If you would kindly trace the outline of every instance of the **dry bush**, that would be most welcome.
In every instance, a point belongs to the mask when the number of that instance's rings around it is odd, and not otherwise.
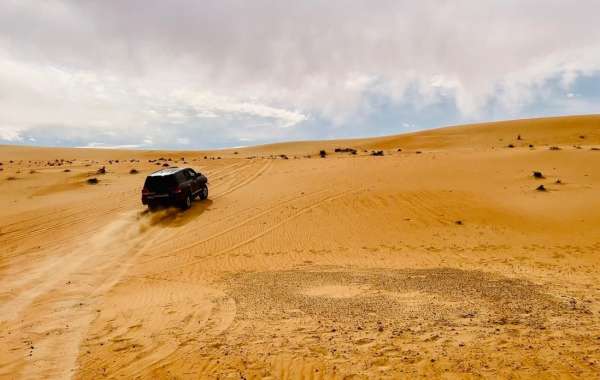
[[[373,151],[369,154],[372,156],[384,156],[384,152],[381,150],[377,151]]]
[[[543,172],[537,171],[533,171],[533,177],[537,179],[541,179],[545,178],[543,174],[541,173]]]
[[[352,148],[335,148],[335,150],[333,150],[337,153],[350,153],[354,155],[357,154],[357,150]]]
[[[321,158],[325,158],[327,156],[327,152],[325,150],[321,150],[320,149],[319,154]]]
[[[138,174],[139,172],[137,169],[133,168],[129,171],[129,174]]]
[[[95,177],[87,179],[87,181],[85,181],[89,184],[93,184],[92,185],[100,183],[98,182],[100,181],[96,178]]]

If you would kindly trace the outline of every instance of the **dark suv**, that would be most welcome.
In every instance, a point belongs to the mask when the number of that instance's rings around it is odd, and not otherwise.
[[[208,197],[207,178],[203,175],[190,168],[179,168],[173,167],[154,172],[146,178],[142,192],[142,203],[152,209],[162,205],[175,205],[185,209],[191,207],[192,201],[196,196],[203,200]]]

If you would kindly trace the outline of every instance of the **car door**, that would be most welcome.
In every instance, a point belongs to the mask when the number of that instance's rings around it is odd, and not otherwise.
[[[191,169],[187,169],[184,171],[184,175],[185,175],[187,180],[189,181],[192,194],[196,194],[199,190],[199,185],[197,180],[196,173]]]

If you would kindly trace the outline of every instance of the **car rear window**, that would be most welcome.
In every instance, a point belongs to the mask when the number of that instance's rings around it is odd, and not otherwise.
[[[151,176],[147,177],[145,182],[144,187],[153,192],[168,192],[172,188],[176,187],[177,183],[173,175],[169,175],[167,176]]]

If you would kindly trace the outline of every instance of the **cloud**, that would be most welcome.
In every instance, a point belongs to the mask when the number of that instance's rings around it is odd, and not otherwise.
[[[23,141],[23,139],[20,134],[18,129],[14,128],[15,127],[4,126],[0,126],[0,140],[3,140],[7,142],[18,142]]]
[[[288,138],[315,138],[355,133],[376,134],[382,130],[373,122],[380,119],[383,104],[390,115],[405,110],[395,121],[400,130],[403,124],[427,126],[418,120],[424,110],[445,111],[429,123],[524,116],[541,102],[549,102],[558,86],[564,102],[562,108],[552,101],[547,110],[560,113],[573,109],[565,95],[583,78],[600,75],[600,30],[597,26],[598,1],[581,0],[575,5],[559,0],[536,0],[491,2],[455,1],[381,1],[335,0],[326,2],[205,0],[201,2],[178,0],[168,2],[143,0],[88,2],[55,0],[46,2],[28,1],[6,1],[0,5],[0,125],[13,125],[24,136],[44,128],[66,128],[75,140],[101,138],[125,144],[150,139],[156,142],[178,145],[177,139],[189,139],[191,146],[202,140],[214,145]],[[593,103],[579,98],[578,110],[594,113]]]

